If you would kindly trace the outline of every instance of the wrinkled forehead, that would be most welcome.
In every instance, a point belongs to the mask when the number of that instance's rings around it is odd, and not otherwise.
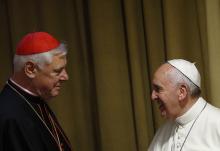
[[[166,63],[162,65],[156,70],[155,74],[154,72],[154,77],[163,76],[165,76],[171,69],[172,71],[172,67],[173,68],[170,64]]]
[[[156,71],[153,78],[152,82],[152,86],[166,87],[167,88],[171,86],[171,84],[173,88],[173,80],[169,73],[171,73],[172,70],[175,70],[175,68],[174,68],[170,65],[166,63],[162,65],[156,70]]]
[[[67,64],[67,60],[66,55],[62,55],[61,54],[53,56],[53,58],[51,64],[54,66],[65,66]]]
[[[155,71],[152,81],[154,83],[155,81],[166,80],[167,80],[167,76],[170,70],[172,70],[173,67],[170,65],[166,63],[162,65]]]

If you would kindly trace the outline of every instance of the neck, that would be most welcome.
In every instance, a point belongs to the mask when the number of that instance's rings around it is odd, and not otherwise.
[[[176,117],[176,118],[182,116],[184,114],[195,104],[199,97],[193,97],[195,98],[189,97],[188,96],[185,100],[181,101],[180,102],[180,112]]]
[[[23,77],[23,76],[14,75],[10,78],[12,81],[12,82],[25,91],[33,95],[38,96],[37,93],[34,92],[32,86],[29,81],[31,80],[31,79]]]

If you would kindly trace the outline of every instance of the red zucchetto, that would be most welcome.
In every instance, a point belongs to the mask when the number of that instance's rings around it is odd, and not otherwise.
[[[60,44],[61,43],[57,40],[51,35],[45,32],[32,32],[34,33],[30,33],[24,36],[20,42],[18,44],[16,50],[16,54],[19,55],[29,55],[41,53],[49,51],[59,46]]]

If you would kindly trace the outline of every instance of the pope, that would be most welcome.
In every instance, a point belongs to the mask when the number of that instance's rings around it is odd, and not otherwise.
[[[152,85],[152,100],[158,104],[162,117],[166,118],[167,122],[158,130],[149,147],[147,151],[216,151],[220,150],[220,109],[217,108],[208,103],[205,99],[201,97],[201,81],[200,74],[195,65],[195,64],[183,59],[173,59],[161,65],[156,71],[153,78]]]
[[[0,151],[71,151],[71,146],[68,139],[57,120],[54,114],[49,107],[47,103],[52,98],[58,95],[63,82],[69,79],[66,70],[67,58],[66,60],[67,50],[65,44],[60,42],[47,32],[34,32],[26,34],[17,45],[14,57],[13,75],[9,78],[0,94]]]

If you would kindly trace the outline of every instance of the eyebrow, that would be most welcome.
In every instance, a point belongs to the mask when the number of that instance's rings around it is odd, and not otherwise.
[[[62,66],[62,67],[55,68],[52,70],[57,71],[61,71],[66,68],[64,67],[66,66]]]
[[[152,89],[162,89],[162,87],[158,85],[153,83],[152,85]]]

